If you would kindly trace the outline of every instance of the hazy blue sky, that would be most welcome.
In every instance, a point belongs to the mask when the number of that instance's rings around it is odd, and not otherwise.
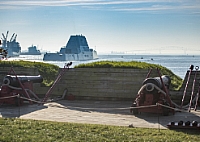
[[[9,40],[13,33],[17,33],[17,40],[20,44],[23,51],[32,45],[38,45],[39,49],[47,50],[52,52],[59,51],[61,46],[65,46],[71,34],[72,35],[81,34],[86,36],[90,48],[96,49],[99,53],[115,51],[118,52],[145,53],[156,53],[154,54],[169,52],[184,54],[185,53],[190,54],[200,53],[200,0],[0,0],[0,17],[1,21],[0,28],[0,32],[6,34],[6,31],[9,30]]]

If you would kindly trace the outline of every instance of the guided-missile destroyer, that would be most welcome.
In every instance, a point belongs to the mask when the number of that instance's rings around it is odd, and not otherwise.
[[[44,54],[44,56],[43,60],[46,61],[76,61],[91,60],[96,59],[98,58],[97,53],[95,50],[89,48],[87,41],[85,37],[86,36],[80,35],[72,35],[66,45],[67,46],[61,47],[61,48],[59,52],[55,53],[48,53]]]

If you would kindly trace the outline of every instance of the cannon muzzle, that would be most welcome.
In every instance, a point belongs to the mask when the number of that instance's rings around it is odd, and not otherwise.
[[[8,85],[16,87],[19,87],[20,86],[19,82],[20,81],[22,83],[29,82],[36,83],[40,83],[44,80],[43,79],[41,75],[35,76],[17,76],[17,77],[16,79],[16,76],[15,76],[8,75],[4,77],[3,82],[4,85]],[[17,78],[20,80],[18,81]]]

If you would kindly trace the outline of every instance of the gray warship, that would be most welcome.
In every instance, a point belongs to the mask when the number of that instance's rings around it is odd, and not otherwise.
[[[95,50],[89,48],[87,41],[85,37],[86,36],[80,35],[72,35],[68,41],[66,45],[67,46],[61,47],[61,48],[59,52],[55,53],[48,53],[44,54],[43,60],[46,61],[78,61],[91,60],[96,59],[98,58],[97,53]]]
[[[38,47],[31,45],[33,46],[28,47],[28,51],[26,52],[21,52],[21,55],[41,55],[40,49],[39,51],[37,48]]]
[[[3,38],[1,38],[2,42],[2,44],[0,48],[7,51],[7,57],[12,57],[19,56],[21,52],[21,47],[19,43],[19,42],[16,41],[17,36],[18,35],[14,33],[10,39],[9,41],[8,39],[8,35],[9,31],[7,31],[6,36],[2,33]]]

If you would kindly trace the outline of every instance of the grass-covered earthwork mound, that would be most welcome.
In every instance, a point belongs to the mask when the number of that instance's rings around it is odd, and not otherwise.
[[[165,75],[169,75],[171,79],[171,89],[174,90],[179,90],[181,86],[183,81],[179,76],[175,75],[172,71],[167,68],[160,65],[152,64],[143,62],[133,61],[128,62],[120,61],[96,61],[98,62],[94,62],[85,64],[80,64],[74,67],[77,68],[124,68],[141,69],[156,69],[158,68],[160,70],[161,74]]]
[[[117,61],[97,61],[99,62],[95,62],[84,64],[80,64],[74,67],[77,68],[124,68],[143,69],[156,69],[158,68],[163,75],[169,75],[172,81],[171,82],[171,86],[172,90],[177,90],[181,87],[183,80],[179,77],[176,75],[170,70],[165,67],[159,65],[142,62],[133,61],[129,62]],[[40,75],[42,75],[44,80],[43,83],[46,86],[48,86],[52,84],[55,79],[57,74],[59,70],[59,67],[55,65],[41,62],[37,62],[25,61],[21,60],[19,61],[0,61],[0,67],[12,67],[10,66],[16,67],[35,68],[37,68]]]

